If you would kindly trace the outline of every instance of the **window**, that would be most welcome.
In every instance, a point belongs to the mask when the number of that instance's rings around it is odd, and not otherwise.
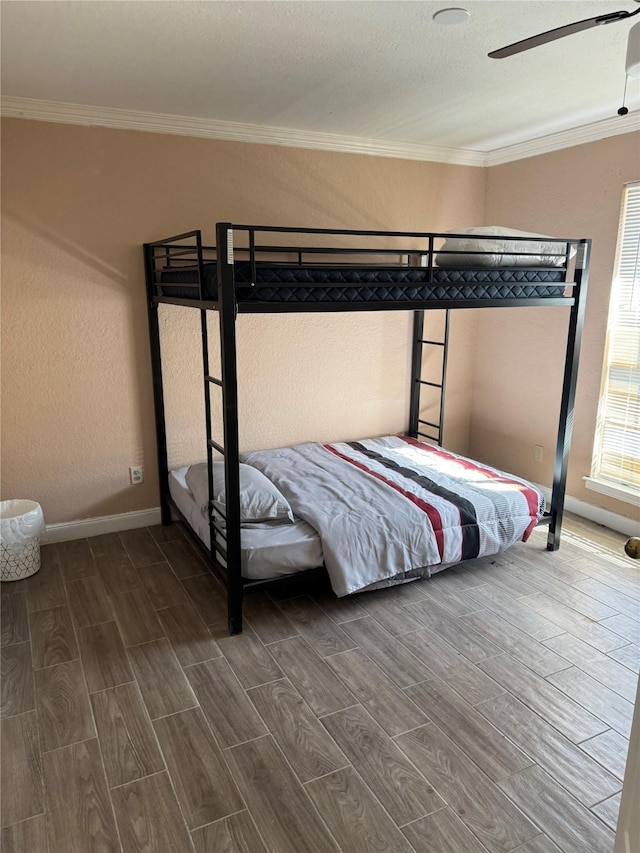
[[[591,478],[586,478],[587,486],[627,501],[637,502],[640,497],[640,183],[627,185],[624,195],[613,284],[610,305],[603,382]]]

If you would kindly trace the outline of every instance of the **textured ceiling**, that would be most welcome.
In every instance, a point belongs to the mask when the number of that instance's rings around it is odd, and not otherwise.
[[[201,118],[388,141],[487,151],[614,116],[621,103],[625,80],[624,63],[630,22],[598,27],[503,60],[488,59],[487,52],[535,33],[570,22],[620,9],[636,10],[634,0],[452,0],[441,2],[366,0],[278,0],[177,0],[87,0],[31,2],[4,0],[2,10],[2,94],[10,96]],[[472,13],[466,24],[441,27],[432,20],[434,11],[450,6],[464,6]],[[640,107],[640,83],[629,85],[627,100],[630,110]]]

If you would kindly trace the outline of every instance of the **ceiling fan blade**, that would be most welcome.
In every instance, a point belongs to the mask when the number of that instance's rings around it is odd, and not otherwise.
[[[505,58],[515,54],[547,43],[560,38],[594,27],[624,19],[638,14],[639,10],[632,13],[623,11],[606,14],[565,25],[530,37],[489,53],[488,56],[492,58]]]

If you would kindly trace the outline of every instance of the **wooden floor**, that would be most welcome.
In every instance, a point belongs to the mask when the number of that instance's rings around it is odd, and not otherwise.
[[[623,537],[586,524],[573,524],[557,554],[545,552],[543,530],[507,554],[447,570],[430,580],[341,600],[321,592],[287,599],[253,595],[246,599],[246,632],[226,637],[224,595],[178,527],[134,531],[43,547],[43,569],[29,579],[2,585],[2,853],[100,853],[110,851],[161,853],[311,853],[315,851],[449,853],[611,853],[640,661],[640,567],[622,554]]]

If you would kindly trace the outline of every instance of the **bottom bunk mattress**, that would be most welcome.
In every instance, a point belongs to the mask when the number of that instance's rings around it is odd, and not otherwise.
[[[305,522],[299,519],[293,523],[281,524],[255,524],[241,529],[242,567],[242,577],[253,580],[267,579],[292,574],[324,565],[320,539],[315,531]],[[210,529],[206,514],[194,496],[186,480],[190,465],[172,470],[169,474],[169,488],[172,499],[190,526],[206,546],[210,548]]]
[[[325,564],[335,593],[342,596],[393,581],[409,580],[419,573],[424,575],[461,561],[494,554],[528,538],[544,510],[544,497],[534,486],[515,476],[407,437],[390,436],[356,442],[329,444],[312,443],[245,454],[242,461],[260,470],[285,497],[296,516],[307,522],[319,535]]]

